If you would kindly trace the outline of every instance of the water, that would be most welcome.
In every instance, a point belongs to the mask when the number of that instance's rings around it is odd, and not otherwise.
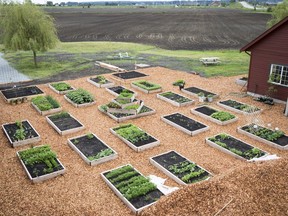
[[[0,53],[0,84],[4,84],[16,82],[20,82],[32,80],[29,77],[19,72],[15,69],[9,65],[9,64],[6,60],[2,58],[3,54],[4,53]]]

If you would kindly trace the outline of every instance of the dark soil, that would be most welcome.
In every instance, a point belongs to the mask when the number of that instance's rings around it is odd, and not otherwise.
[[[191,173],[188,171],[181,173],[176,173],[171,170],[169,170],[169,167],[173,165],[178,164],[181,162],[189,162],[189,164],[193,164],[192,163],[181,156],[174,151],[172,151],[165,154],[160,155],[152,158],[154,160],[158,163],[168,171],[172,173],[180,179],[187,174]],[[189,183],[193,183],[199,180],[201,180],[209,177],[209,173],[205,171],[204,173],[197,177],[191,178],[189,182]],[[194,171],[198,171],[202,169],[201,168],[197,166],[196,166]]]
[[[129,140],[128,141],[132,143],[134,146],[138,147],[143,146],[149,144],[150,144],[157,141],[156,139],[150,136],[148,136],[148,138],[144,140],[140,140],[136,142],[134,142],[134,143]]]
[[[28,122],[29,121],[22,121],[22,125],[25,132],[25,138],[24,140],[36,137],[38,137],[38,134],[36,132]],[[17,140],[14,136],[17,129],[20,129],[17,125],[16,123],[13,123],[9,124],[3,125],[11,140],[13,142],[17,141]]]
[[[247,11],[216,8],[201,9],[193,8],[147,8],[143,9],[135,8],[91,8],[87,9],[75,8],[45,8],[56,20],[57,31],[61,41],[66,42],[91,41],[110,41],[131,42],[155,45],[158,47],[169,49],[203,50],[210,49],[239,49],[266,30],[266,24],[271,15],[263,13],[251,13]]]
[[[44,175],[52,173],[56,171],[64,169],[60,164],[58,160],[56,158],[55,161],[56,161],[58,165],[57,167],[53,167],[53,172],[48,173],[44,172],[44,169],[46,169],[49,167],[44,163],[37,163],[32,166],[33,165],[26,165],[25,163],[25,165],[31,176],[33,178]]]
[[[284,135],[279,138],[273,141],[269,141],[271,142],[272,142],[278,145],[283,146],[287,146],[288,144],[288,136]],[[241,128],[243,130],[250,133],[247,129],[253,126],[247,125],[249,126],[245,126]],[[259,126],[257,127],[261,128],[263,127]],[[252,132],[251,134],[253,134]],[[268,141],[270,140],[266,140]]]
[[[3,95],[8,99],[15,98],[31,96],[32,95],[43,94],[43,92],[36,86],[29,86],[31,87],[15,88],[4,90],[2,91]]]
[[[82,126],[77,120],[70,116],[68,117],[54,118],[53,116],[49,116],[51,117],[47,117],[60,129],[58,130],[64,131],[75,128],[80,127]]]
[[[124,79],[126,79],[124,80],[129,79],[138,78],[147,76],[148,75],[135,71],[130,71],[132,72],[117,73],[112,75],[117,77],[119,78]]]
[[[227,100],[225,101],[220,101],[221,104],[223,104],[227,106],[229,106],[235,109],[247,112],[251,112],[259,110],[258,108],[254,107],[254,108],[250,110],[246,110],[246,111],[241,108],[244,106],[250,106],[233,100]]]
[[[210,116],[214,113],[218,111],[207,106],[201,106],[203,107],[196,108],[195,111],[199,112],[208,116]]]
[[[169,99],[178,103],[185,103],[191,101],[190,99],[182,96],[178,94],[170,92],[172,93],[170,94],[163,94],[163,93],[160,95]]]
[[[108,88],[110,90],[118,94],[119,94],[125,89],[130,93],[134,93],[133,94],[136,92],[131,91],[121,86],[116,86]]]
[[[207,127],[207,126],[200,123],[179,113],[176,113],[171,115],[165,116],[164,117],[164,118],[186,129],[192,132],[193,131]]]
[[[205,97],[209,96],[207,95],[211,95],[215,96],[216,94],[213,93],[196,87],[191,87],[183,89],[192,93],[197,94],[201,92],[203,92]]]
[[[96,77],[92,78],[93,77],[89,78],[90,80],[94,82],[99,84],[101,80],[98,78]],[[105,83],[100,83],[103,84],[112,83],[110,81],[106,80],[105,79]]]
[[[131,114],[119,113],[109,113],[118,118],[126,117],[127,116],[131,116],[135,114]],[[144,105],[140,111],[139,114],[152,111],[152,109]]]
[[[71,140],[74,145],[87,157],[96,155],[103,150],[108,149],[108,147],[96,137],[94,135],[92,139],[91,137],[90,140],[87,135],[74,139]]]

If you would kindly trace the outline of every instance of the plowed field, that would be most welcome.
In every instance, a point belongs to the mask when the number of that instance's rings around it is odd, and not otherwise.
[[[202,9],[176,8],[164,9],[146,8],[142,9],[138,8],[104,8],[99,9],[95,8],[71,8],[55,8],[53,9],[45,9],[55,18],[60,40],[64,42],[95,41],[109,41],[132,42],[155,45],[162,48],[171,49],[208,50],[206,49],[239,49],[263,32],[266,28],[266,23],[270,16],[269,14],[256,13],[252,13],[245,11],[225,9]]]

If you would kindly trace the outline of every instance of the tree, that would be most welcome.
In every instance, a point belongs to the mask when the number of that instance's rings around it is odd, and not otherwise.
[[[288,16],[288,0],[285,0],[281,3],[280,3],[272,9],[272,19],[268,21],[267,25],[269,28],[271,27],[283,19]]]
[[[0,25],[2,28],[2,38],[5,49],[17,51],[18,50],[22,50],[27,51],[31,50],[33,53],[35,67],[37,67],[37,63],[36,52],[43,52],[55,47],[58,41],[56,30],[53,18],[45,13],[43,10],[34,5],[30,3],[25,2],[24,4],[16,4],[12,3],[7,5],[0,5],[0,18],[1,16]]]

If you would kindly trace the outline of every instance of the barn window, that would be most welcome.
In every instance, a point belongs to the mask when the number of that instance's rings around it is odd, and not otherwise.
[[[270,73],[269,82],[280,85],[287,86],[288,88],[288,66],[272,64],[271,67]]]

